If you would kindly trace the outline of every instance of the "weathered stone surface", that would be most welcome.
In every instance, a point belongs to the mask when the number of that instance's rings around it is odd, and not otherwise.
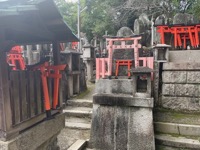
[[[175,91],[174,90],[174,84],[163,84],[162,89],[162,95],[174,95]]]
[[[195,62],[196,63],[198,62],[199,64],[200,60],[199,58],[200,54],[200,50],[190,51],[182,51],[178,50],[180,51],[169,51],[169,62],[184,63],[189,63],[187,62],[193,63]]]
[[[179,133],[178,124],[171,123],[159,122],[154,122],[154,128],[155,132],[161,133],[172,134],[177,134],[178,136]]]
[[[173,24],[183,24],[187,25],[196,23],[196,21],[193,15],[185,13],[178,13],[174,16],[173,20]]]
[[[169,146],[173,148],[173,147],[178,148],[180,148],[177,150],[184,150],[182,149],[191,150],[199,150],[200,148],[200,143],[198,139],[194,139],[183,137],[178,137],[167,134],[159,134],[155,136],[155,139],[157,144]],[[166,150],[175,150],[173,149],[163,149]]]
[[[169,63],[164,63],[163,66],[163,70],[172,71],[172,70],[177,71],[195,71],[193,70],[197,71],[200,70],[200,63],[198,62],[179,62],[181,63],[175,62],[167,62]]]
[[[185,71],[164,71],[162,74],[163,83],[186,83],[187,79],[187,72]]]
[[[199,112],[200,110],[200,98],[183,97],[168,97],[162,96],[162,106],[165,108],[167,108],[178,111],[192,111]]]
[[[180,111],[180,112],[169,110],[171,109],[165,109],[161,108],[163,109],[155,109],[153,116],[154,114],[154,121],[157,122],[165,122],[172,123],[185,124],[200,125],[200,113],[192,113],[188,111],[189,112],[184,112],[184,113]]]
[[[110,94],[94,94],[93,99],[93,103],[96,104],[112,106],[130,106],[149,108],[153,108],[153,98],[146,98],[136,97],[119,94],[114,95]]]
[[[37,149],[46,150],[53,150],[58,148],[57,145],[57,140],[56,138],[59,133],[64,126],[64,114],[63,114],[55,116],[55,119],[48,120],[41,123],[29,129],[23,133],[22,132],[19,136],[12,140],[5,142],[0,141],[0,149],[3,150],[33,150]]]
[[[153,150],[155,149],[154,144],[154,135],[153,128],[152,124],[153,124],[152,112],[150,109],[138,108],[131,108],[130,110],[130,114],[133,114],[130,116],[129,131],[129,137],[128,141],[129,149],[146,150]]]
[[[117,36],[121,37],[128,36],[132,36],[135,34],[133,32],[130,28],[126,27],[122,27],[118,30],[117,35]]]
[[[182,124],[176,123],[160,122],[154,122],[154,127],[155,131],[159,133],[174,134],[182,136],[194,136],[192,137],[199,136],[200,134],[200,126],[198,125]]]
[[[145,27],[143,23],[140,19],[135,19],[134,24],[134,33],[137,34],[141,34],[141,33],[145,32]]]
[[[114,119],[115,113],[115,109],[114,107],[104,106],[99,106],[97,105],[92,108],[94,108],[93,111],[94,112],[92,120],[92,127],[91,136],[90,140],[91,146],[97,149],[104,150],[114,150],[114,141],[115,131],[114,133],[115,123]]]
[[[95,94],[96,93],[103,94],[109,94],[113,93],[118,94],[122,93],[124,94],[128,94],[132,95],[133,91],[132,90],[134,85],[133,84],[133,80],[129,79],[111,79],[113,80],[105,79],[100,79],[96,84]]]
[[[199,95],[199,85],[191,84],[174,84],[174,95],[177,96],[183,96],[198,97]]]
[[[129,125],[128,127],[129,121],[129,109],[128,109],[121,107],[116,107],[115,111],[116,115],[115,120],[116,124],[115,125],[116,131],[115,129],[115,134],[116,138],[115,136],[116,149],[121,150],[126,150],[129,149],[123,146],[127,145],[128,141],[128,133],[129,129],[128,131]]]
[[[187,74],[187,83],[200,83],[200,71],[188,71]]]
[[[142,13],[139,17],[139,21],[140,19],[143,23],[146,29],[150,29],[150,27],[151,23],[147,14],[146,13]]]
[[[92,124],[90,142],[91,148],[102,150],[116,150],[114,149],[121,150],[133,149],[142,150],[154,150],[155,148],[154,140],[153,123],[152,112],[152,108],[139,108],[142,106],[132,107],[123,106],[119,105],[111,106],[107,103],[101,105],[94,103],[93,107],[93,111]],[[110,98],[110,101],[115,101],[115,99]],[[102,97],[105,101],[109,100],[104,99],[106,97]]]
[[[162,95],[175,96],[179,96],[177,97],[184,96],[195,97],[199,97],[200,95],[200,85],[194,84],[163,84],[162,89]]]
[[[166,15],[163,14],[163,15],[158,16],[155,21],[155,25],[166,25],[167,23],[168,17],[167,19]]]

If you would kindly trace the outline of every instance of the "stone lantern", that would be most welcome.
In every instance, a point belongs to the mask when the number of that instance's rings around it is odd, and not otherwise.
[[[89,81],[93,80],[93,68],[95,56],[94,53],[94,47],[90,45],[86,45],[84,46],[83,47],[83,61],[85,62],[87,70],[87,80]]]
[[[158,44],[152,48],[154,48],[154,61],[157,62],[168,62],[169,60],[169,49],[171,46],[170,45],[162,44]]]

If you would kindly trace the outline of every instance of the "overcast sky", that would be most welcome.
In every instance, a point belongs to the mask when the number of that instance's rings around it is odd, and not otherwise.
[[[64,0],[67,2],[76,2],[78,0]]]

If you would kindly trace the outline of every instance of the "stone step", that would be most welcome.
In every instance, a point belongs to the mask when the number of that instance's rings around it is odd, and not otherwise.
[[[70,146],[67,150],[82,150],[86,147],[87,141],[83,140],[78,140]]]
[[[168,134],[159,134],[155,135],[156,144],[161,145],[177,148],[192,149],[194,149],[199,150],[200,148],[200,140],[199,142],[198,138],[194,138],[179,136],[175,136]]]
[[[82,130],[78,129],[64,128],[61,132],[58,137],[58,145],[60,146],[60,150],[66,150],[74,143],[78,140],[80,139],[83,140],[88,140],[90,137],[90,130]]]
[[[92,100],[80,99],[71,99],[73,100],[68,100],[67,103],[68,106],[83,107],[88,107],[92,108],[93,104]]]
[[[90,130],[91,128],[91,124],[81,123],[67,122],[65,122],[65,127],[73,129],[77,129],[86,130]]]
[[[66,128],[79,129],[86,130],[90,130],[91,126],[91,119],[85,118],[71,117],[67,117],[65,120],[65,126]]]
[[[67,116],[66,114],[65,119],[65,121],[68,122],[81,123],[86,123],[91,124],[91,118],[85,117],[81,117],[71,116]]]
[[[83,117],[87,117],[91,118],[92,114],[92,108],[84,107],[73,107],[69,106],[67,107],[62,111],[64,112],[66,116],[74,116]]]
[[[154,122],[154,127],[155,131],[159,133],[174,134],[184,136],[199,136],[200,134],[200,126],[198,125],[181,124],[174,123],[158,122]]]
[[[161,109],[155,109],[154,112],[154,121],[157,122],[167,122],[171,123],[186,124],[200,125],[200,113],[193,114],[189,113],[175,112],[167,109],[163,109],[163,108]]]
[[[190,149],[185,149],[187,148],[182,149],[173,147],[160,145],[156,145],[156,150],[192,150]]]

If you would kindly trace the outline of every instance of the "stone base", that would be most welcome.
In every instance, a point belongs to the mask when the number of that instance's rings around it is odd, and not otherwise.
[[[53,119],[44,121],[27,130],[22,133],[17,137],[9,141],[3,142],[4,141],[0,141],[0,149],[3,150],[47,150],[56,150],[60,148],[57,145],[57,136],[60,132],[63,127],[64,129],[65,121],[64,114],[59,114]]]
[[[100,150],[116,150],[114,149],[123,150],[127,149],[134,150],[155,150],[154,138],[153,123],[152,111],[153,105],[153,98],[136,98],[132,96],[128,95],[101,94],[97,94],[93,96],[93,113],[92,122],[91,135],[89,145],[89,147]]]

